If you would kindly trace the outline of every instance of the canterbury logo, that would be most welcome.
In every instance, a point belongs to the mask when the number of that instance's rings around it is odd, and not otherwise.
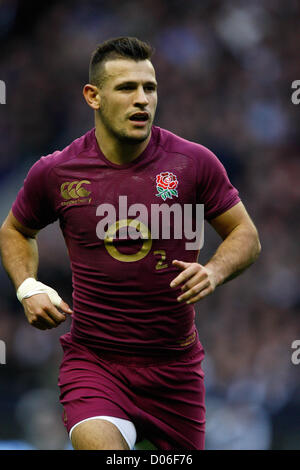
[[[86,197],[90,195],[91,191],[89,191],[83,186],[81,185],[86,184],[91,184],[90,181],[86,180],[81,181],[64,182],[60,187],[62,197],[66,200],[75,199],[77,199],[81,197]]]

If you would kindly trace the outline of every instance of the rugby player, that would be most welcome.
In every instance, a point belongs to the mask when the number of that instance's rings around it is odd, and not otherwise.
[[[201,364],[205,355],[195,324],[194,304],[214,292],[216,288],[240,274],[255,261],[260,251],[259,233],[219,159],[207,147],[186,140],[153,124],[157,103],[157,79],[151,59],[154,50],[150,45],[135,38],[122,37],[108,40],[98,46],[91,56],[88,84],[83,87],[84,98],[94,113],[96,126],[62,150],[40,158],[31,168],[1,229],[1,251],[3,264],[13,283],[30,325],[43,330],[57,327],[72,313],[71,330],[60,338],[64,354],[59,374],[60,400],[63,407],[63,420],[75,449],[129,450],[134,448],[136,442],[147,437],[158,449],[203,449],[205,440],[205,397],[204,376]],[[108,206],[119,210],[119,196],[127,197],[128,205],[143,207],[149,216],[153,204],[176,205],[204,205],[204,217],[222,238],[215,253],[205,265],[198,262],[199,249],[187,249],[186,236],[151,239],[150,221],[128,214],[121,219],[107,218]],[[38,263],[37,233],[57,219],[60,224],[70,256],[73,279],[73,309],[49,286],[37,279]],[[99,236],[99,226],[106,216],[106,237]],[[170,217],[168,223],[173,230],[177,222]],[[131,237],[129,228],[140,237]]]

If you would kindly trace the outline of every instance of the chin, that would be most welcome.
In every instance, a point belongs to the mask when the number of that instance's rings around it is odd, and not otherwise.
[[[149,136],[150,132],[150,130],[148,130],[142,133],[139,132],[135,133],[125,134],[121,136],[121,140],[124,142],[128,143],[132,143],[132,144],[144,142]]]

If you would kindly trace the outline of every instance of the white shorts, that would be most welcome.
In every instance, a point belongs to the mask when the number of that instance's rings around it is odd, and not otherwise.
[[[122,435],[126,441],[131,451],[132,449],[133,451],[137,436],[136,430],[134,425],[131,421],[124,419],[108,416],[94,416],[80,421],[73,426],[70,430],[69,436],[71,440],[71,435],[75,427],[81,423],[87,421],[94,419],[102,419],[110,422],[114,424],[119,430]]]

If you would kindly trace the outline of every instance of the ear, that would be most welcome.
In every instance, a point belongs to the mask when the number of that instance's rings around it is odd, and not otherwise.
[[[99,109],[100,107],[100,97],[98,89],[95,85],[90,84],[86,84],[83,88],[83,95],[88,105],[95,110]]]

